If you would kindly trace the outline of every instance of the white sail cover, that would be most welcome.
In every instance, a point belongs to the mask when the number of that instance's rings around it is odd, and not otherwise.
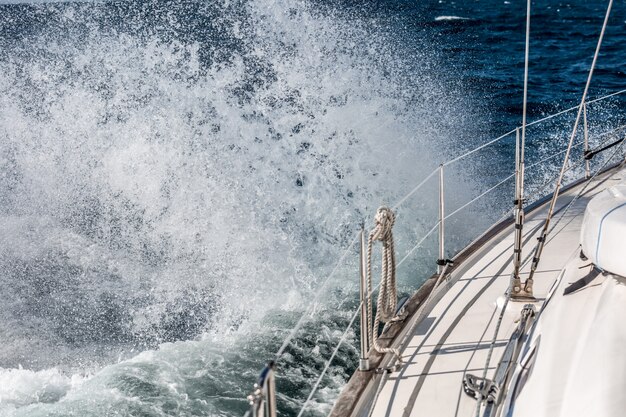
[[[526,364],[526,383],[520,382],[523,387],[507,417],[624,417],[626,413],[626,327],[624,323],[626,316],[626,279],[612,275],[597,274],[596,278],[586,286],[568,295],[563,295],[563,289],[589,272],[590,268],[578,269],[586,263],[577,259],[575,264],[569,268],[554,296],[540,318],[531,343],[535,350]]]
[[[583,252],[598,268],[622,276],[626,276],[626,184],[621,184],[608,188],[593,198],[586,207],[581,233],[581,241]]]
[[[511,417],[626,417],[626,328],[624,324],[626,317],[626,182],[606,189],[591,199],[587,205],[580,233],[583,252],[597,267],[611,273],[602,273],[577,256],[569,262],[557,287],[553,290],[540,315],[517,368],[512,391],[508,399],[510,407],[504,415]]]

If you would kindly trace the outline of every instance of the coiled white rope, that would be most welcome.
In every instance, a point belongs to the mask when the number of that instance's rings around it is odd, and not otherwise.
[[[368,339],[376,351],[380,353],[394,353],[401,363],[401,357],[399,351],[393,348],[384,348],[378,344],[378,329],[381,321],[388,322],[394,318],[396,312],[397,304],[396,267],[394,244],[392,229],[395,221],[395,215],[391,209],[386,207],[380,207],[377,211],[375,218],[375,226],[370,233],[368,238],[367,255],[368,316],[372,313],[372,253],[374,241],[382,241],[382,266],[381,279],[377,301],[377,309],[373,327],[371,320],[368,320]]]

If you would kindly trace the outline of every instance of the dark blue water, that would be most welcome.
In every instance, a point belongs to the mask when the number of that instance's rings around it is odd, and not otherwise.
[[[492,112],[491,125],[498,133],[520,124],[524,47],[526,2],[516,1],[438,1],[430,2],[390,1],[384,2],[342,2],[339,9],[364,10],[368,18],[382,20],[389,30],[399,34],[406,47],[418,51],[426,44],[434,49],[443,74],[447,74],[450,83],[468,88],[476,99],[485,102],[486,109]],[[531,19],[529,94],[529,119],[538,118],[579,102],[605,14],[608,2],[571,2],[537,1],[532,3]],[[625,83],[624,59],[620,52],[624,47],[625,11],[623,5],[615,3],[590,92],[591,97],[621,89]]]
[[[521,121],[525,2],[249,0],[6,4],[0,0],[0,295],[0,416],[208,415],[237,416],[247,409],[245,398],[264,362],[272,357],[303,313],[306,319],[279,363],[278,384],[281,415],[296,415],[342,334],[356,305],[357,253],[352,249],[316,302],[311,302],[363,221],[368,221],[379,204],[394,204],[439,164],[518,126]],[[601,2],[533,2],[529,88],[529,122],[578,104],[607,6]],[[409,251],[436,222],[436,182],[430,181],[398,209],[398,257],[408,257],[398,272],[403,293],[410,293],[433,271],[436,255],[434,235],[416,252]],[[447,169],[447,207],[450,212],[512,173],[513,136]],[[625,86],[626,6],[616,2],[590,91],[591,98],[618,91]],[[448,222],[450,256],[508,210],[513,191],[510,180]],[[324,415],[357,365],[356,330],[351,330],[306,414]],[[528,130],[529,164],[562,149],[573,124],[573,112]],[[624,98],[620,96],[589,107],[590,132],[596,134],[623,123]],[[562,162],[557,158],[528,172],[528,190],[540,190]]]

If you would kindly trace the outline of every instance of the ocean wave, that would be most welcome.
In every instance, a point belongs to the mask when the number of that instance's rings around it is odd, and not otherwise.
[[[51,403],[56,402],[66,395],[69,390],[80,384],[84,381],[84,377],[77,375],[68,376],[56,368],[35,371],[21,368],[7,369],[0,368],[0,410],[9,408],[15,408],[37,403]]]
[[[0,21],[38,29],[37,34],[0,35],[0,196],[0,294],[7,302],[0,304],[1,364],[12,369],[19,363],[32,370],[7,371],[0,383],[14,391],[0,391],[3,406],[21,416],[81,415],[157,415],[164,409],[233,416],[242,415],[247,405],[245,397],[263,363],[281,344],[276,332],[293,326],[322,279],[328,275],[361,221],[381,201],[396,201],[434,166],[443,153],[429,154],[431,144],[458,140],[456,116],[464,111],[452,93],[426,72],[428,54],[407,62],[370,25],[317,15],[297,0],[252,0],[228,3],[210,2],[198,10],[190,3],[177,0],[144,8],[138,2],[121,2],[96,8],[72,4],[41,6],[31,18],[19,8],[6,8]],[[289,416],[294,414],[348,323],[343,299],[355,300],[353,277],[358,257],[351,256],[335,269],[336,282],[286,352],[294,357],[281,363]],[[315,401],[325,414],[341,384],[358,364],[355,350],[348,347],[338,356]],[[395,234],[398,244],[411,240],[423,225],[404,221]],[[412,280],[421,264],[415,259],[398,279]],[[412,200],[403,205],[425,211],[432,200]],[[72,373],[94,375],[74,390]],[[320,309],[339,312],[341,317],[320,315]]]
[[[467,17],[453,16],[449,16],[443,15],[445,16],[438,16],[433,20],[438,21],[455,21],[472,20],[472,19]]]

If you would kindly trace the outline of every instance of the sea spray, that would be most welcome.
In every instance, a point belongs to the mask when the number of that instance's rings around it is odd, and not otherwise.
[[[7,6],[0,58],[0,278],[4,301],[0,306],[2,333],[9,336],[0,349],[0,366],[9,369],[22,365],[35,372],[64,372],[53,394],[39,400],[0,402],[0,413],[23,415],[206,415],[238,415],[245,407],[244,396],[264,360],[271,356],[359,227],[381,203],[394,203],[443,156],[433,156],[433,142],[443,149],[456,127],[452,113],[463,113],[455,97],[420,69],[429,66],[426,54],[409,63],[382,30],[352,14],[324,13],[296,0],[253,0],[237,2],[191,2],[27,5]],[[295,411],[344,329],[354,304],[355,259],[351,256],[286,354],[282,369],[283,409]],[[356,351],[348,342],[330,374],[317,411],[324,411],[353,366]],[[398,239],[408,241],[426,230],[426,220],[411,218],[398,228]],[[435,203],[416,198],[408,203],[426,211]],[[67,383],[71,376],[85,381],[75,386]],[[415,272],[405,276],[415,286]]]

